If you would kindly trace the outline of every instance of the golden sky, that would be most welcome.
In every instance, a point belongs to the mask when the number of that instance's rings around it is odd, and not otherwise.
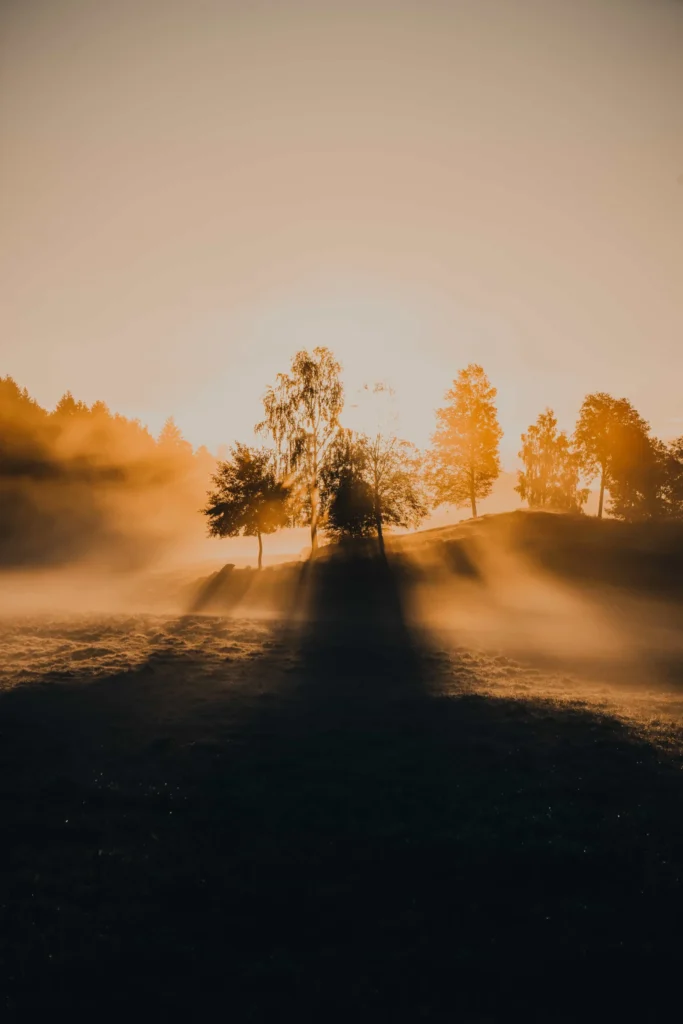
[[[549,403],[569,428],[584,392],[598,388],[629,396],[663,437],[683,433],[683,8],[679,0],[241,0],[4,0],[0,5],[0,288],[0,373],[10,373],[42,402],[52,406],[67,387],[86,401],[101,399],[157,429],[171,412],[193,444],[250,440],[264,387],[298,347],[326,344],[341,358],[351,395],[364,381],[387,380],[395,389],[402,433],[424,445],[433,426],[433,410],[460,366],[477,359],[499,388],[505,464],[512,466],[522,430]]]

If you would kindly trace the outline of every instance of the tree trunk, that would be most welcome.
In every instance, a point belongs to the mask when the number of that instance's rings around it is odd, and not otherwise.
[[[319,511],[319,491],[317,485],[311,490],[311,558],[315,557],[318,549],[318,540],[317,535]]]
[[[313,444],[313,473],[311,495],[311,558],[315,558],[318,548],[317,530],[318,524],[320,494],[319,490],[318,463],[318,450],[317,437],[314,437]]]
[[[470,469],[470,492],[472,516],[475,518],[477,517],[477,512],[475,488],[475,476],[474,469],[472,466]]]
[[[377,533],[379,548],[381,556],[386,558],[384,541],[381,511],[376,506],[375,514]]]
[[[262,536],[259,530],[258,535],[258,570],[262,570],[262,561],[263,549]]]
[[[605,487],[605,468],[604,465],[601,469],[601,480],[600,485],[599,506],[597,516],[601,519],[603,515],[603,510]]]

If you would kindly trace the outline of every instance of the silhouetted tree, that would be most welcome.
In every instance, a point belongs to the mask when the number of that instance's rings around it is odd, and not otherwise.
[[[469,502],[473,517],[477,515],[477,500],[488,496],[500,472],[499,445],[502,434],[498,421],[495,400],[497,393],[480,365],[471,364],[461,371],[445,397],[448,404],[436,412],[437,426],[432,439],[433,448],[428,458],[428,474],[436,505],[445,503],[461,507]]]
[[[518,483],[515,489],[531,508],[549,508],[568,511],[580,511],[588,496],[588,488],[579,488],[579,457],[572,450],[566,432],[557,430],[557,421],[551,409],[546,409],[521,437],[522,445],[519,455],[524,465],[524,470],[518,472]]]
[[[339,429],[339,418],[343,405],[343,387],[340,380],[341,367],[329,349],[317,346],[312,353],[302,350],[294,356],[289,374],[279,374],[274,385],[268,389],[263,400],[265,418],[255,427],[258,432],[271,434],[278,454],[280,476],[287,480],[294,479],[301,497],[301,511],[310,524],[312,556],[317,550],[317,533],[320,514],[320,496],[321,474],[326,464]]]
[[[384,554],[384,529],[388,526],[408,527],[417,525],[427,513],[427,507],[421,483],[421,469],[417,449],[411,444],[395,437],[378,434],[372,437],[363,434],[355,436],[349,431],[343,431],[333,449],[332,457],[323,477],[328,511],[327,528],[333,532],[365,537],[375,531],[381,551]]]
[[[47,414],[30,395],[26,388],[20,388],[11,376],[8,375],[0,379],[0,412],[12,410],[15,411],[20,408],[26,411],[38,413],[43,419]]]
[[[201,445],[194,454],[194,458],[199,472],[203,472],[208,477],[212,476],[215,472],[217,467],[217,460],[208,449],[205,445]]]
[[[600,487],[598,517],[603,515],[605,491],[617,486],[618,475],[623,489],[627,475],[625,468],[630,460],[629,451],[640,448],[649,430],[649,426],[626,398],[617,399],[605,392],[596,392],[586,396],[582,404],[574,434],[574,445],[580,459],[581,469],[589,481],[599,475]]]
[[[620,440],[610,459],[609,472],[610,515],[619,519],[634,521],[667,517],[673,510],[670,499],[675,478],[675,460],[666,444],[651,436],[639,423],[621,425]]]
[[[410,442],[378,433],[372,438],[364,435],[358,440],[366,460],[366,477],[371,489],[375,522],[380,549],[384,554],[384,542],[383,531],[385,526],[396,526],[404,528],[417,527],[428,511],[422,481],[420,454]]]
[[[679,519],[683,518],[683,437],[679,437],[665,446],[665,482],[663,490],[664,503],[667,516],[671,518]]]
[[[321,474],[321,506],[325,513],[325,530],[335,537],[361,537],[373,535],[376,528],[375,514],[372,491],[366,478],[368,467],[366,452],[354,437],[353,432],[348,430],[340,430]]]
[[[241,535],[258,537],[258,569],[262,568],[262,535],[271,533],[288,524],[288,491],[284,484],[276,480],[273,453],[266,449],[251,448],[237,442],[230,450],[230,459],[219,463],[218,470],[213,479],[216,489],[208,494],[209,504],[202,510],[209,520],[209,535],[223,537],[231,537]]]
[[[56,417],[62,417],[88,414],[89,410],[87,404],[81,401],[76,401],[70,391],[66,391],[57,404],[52,415]]]
[[[158,443],[161,448],[173,450],[175,455],[180,449],[191,455],[192,451],[192,446],[184,438],[173,417],[168,417],[163,426],[158,438]]]
[[[111,412],[102,401],[89,406],[67,392],[50,414],[9,378],[0,381],[0,564],[35,564],[65,561],[88,554],[120,564],[140,564],[156,557],[164,547],[202,535],[198,513],[216,465],[209,453],[195,455],[176,427],[166,431],[160,444],[140,422]]]

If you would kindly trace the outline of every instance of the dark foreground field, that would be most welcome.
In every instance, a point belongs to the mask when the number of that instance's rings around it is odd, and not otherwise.
[[[561,675],[563,654],[547,672],[566,689],[544,685],[537,647],[527,663],[490,647],[479,649],[452,630],[448,642],[416,612],[414,573],[397,556],[386,564],[361,551],[298,572],[286,613],[270,620],[202,615],[14,622],[5,631],[19,669],[0,697],[2,832],[2,994],[8,1012],[87,1010],[99,1018],[185,1015],[247,1021],[276,1019],[482,1021],[677,1020],[683,910],[683,773],[673,718],[663,743],[654,723],[610,711],[608,690],[603,704]],[[477,577],[477,561],[459,552],[460,577]],[[471,580],[452,594],[456,605],[474,600]],[[675,703],[678,683],[670,674],[667,693]]]

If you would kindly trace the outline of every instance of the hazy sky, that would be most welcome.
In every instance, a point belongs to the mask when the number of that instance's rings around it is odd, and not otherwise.
[[[499,389],[506,463],[519,448],[519,432],[549,403],[569,427],[585,391],[598,388],[629,396],[664,437],[683,433],[683,4],[675,0],[316,0],[0,0],[0,273],[1,289],[0,373],[10,373],[42,402],[52,406],[67,387],[88,402],[99,398],[157,429],[170,412],[195,445],[250,438],[264,388],[298,347],[329,344],[342,360],[351,393],[364,381],[384,379],[395,386],[403,433],[423,445],[433,427],[433,410],[459,367],[480,360]]]

